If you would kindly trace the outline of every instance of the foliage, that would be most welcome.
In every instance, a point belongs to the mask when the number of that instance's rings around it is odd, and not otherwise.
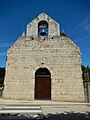
[[[90,81],[90,68],[87,64],[86,68],[83,64],[82,67],[82,75],[84,80],[88,79],[86,77],[86,75],[87,73]]]
[[[0,66],[0,87],[3,86],[4,82],[5,72],[5,68],[1,68]]]
[[[89,73],[90,75],[90,67],[89,66],[85,67],[86,66],[82,65],[82,71],[85,73]]]

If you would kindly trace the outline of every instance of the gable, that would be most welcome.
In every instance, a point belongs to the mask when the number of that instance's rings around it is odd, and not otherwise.
[[[38,25],[40,21],[46,21],[48,24],[48,36],[59,36],[60,34],[60,28],[59,24],[46,14],[45,13],[41,13],[40,15],[35,18],[32,22],[27,25],[27,29],[26,36],[36,36],[37,38],[38,34]]]

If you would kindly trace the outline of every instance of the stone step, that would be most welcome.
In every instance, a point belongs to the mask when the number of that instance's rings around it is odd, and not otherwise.
[[[31,115],[35,114],[33,115],[38,114],[42,114],[42,111],[40,106],[38,105],[39,106],[32,105],[26,106],[28,105],[10,105],[6,106],[0,110],[0,114],[11,113],[12,114],[17,113],[18,114],[19,113],[20,114],[24,113],[33,114]]]

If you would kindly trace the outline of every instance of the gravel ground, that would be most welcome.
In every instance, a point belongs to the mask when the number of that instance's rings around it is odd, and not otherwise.
[[[73,113],[67,113],[53,114],[49,114],[45,116],[43,115],[37,115],[33,116],[27,115],[13,114],[14,115],[8,114],[1,114],[0,116],[0,120],[90,120],[90,113],[89,112],[85,113],[75,113],[71,112]]]

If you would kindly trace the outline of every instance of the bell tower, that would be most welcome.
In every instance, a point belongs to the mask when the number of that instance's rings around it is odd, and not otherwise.
[[[27,29],[26,36],[31,36],[35,37],[42,36],[60,36],[60,25],[50,17],[46,14],[45,13],[41,13],[40,15],[35,18],[32,22],[27,25]]]

